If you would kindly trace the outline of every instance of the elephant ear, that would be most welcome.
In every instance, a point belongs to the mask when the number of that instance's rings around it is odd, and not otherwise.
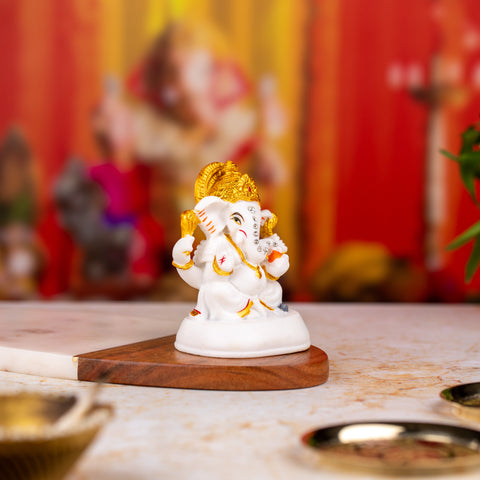
[[[200,221],[200,228],[205,234],[207,238],[212,235],[222,233],[226,225],[230,208],[229,203],[215,196],[207,196],[200,200],[195,206],[194,211]]]

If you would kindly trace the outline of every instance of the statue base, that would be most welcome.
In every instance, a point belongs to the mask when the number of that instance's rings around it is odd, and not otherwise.
[[[248,319],[242,319],[227,321],[215,321],[189,316],[184,319],[177,333],[175,344],[175,348],[182,352],[201,356],[221,358],[253,358],[289,354],[306,350],[311,346],[309,333],[299,312],[292,310],[287,312],[273,313],[266,318]]]

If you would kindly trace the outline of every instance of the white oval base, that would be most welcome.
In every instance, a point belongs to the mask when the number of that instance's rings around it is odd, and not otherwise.
[[[192,317],[187,317],[182,321],[176,337],[175,348],[182,352],[203,356],[226,358],[252,358],[286,354],[303,351],[310,347],[310,335],[299,312],[291,311],[279,314],[273,314],[263,319],[240,319],[236,321],[215,321]]]

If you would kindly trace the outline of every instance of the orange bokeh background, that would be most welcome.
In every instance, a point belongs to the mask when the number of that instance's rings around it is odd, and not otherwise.
[[[478,211],[463,188],[455,164],[440,155],[440,147],[457,153],[462,129],[477,121],[480,108],[480,12],[476,0],[387,0],[368,2],[360,0],[263,0],[135,0],[68,0],[1,0],[0,53],[0,135],[4,135],[13,124],[19,126],[33,151],[38,199],[37,230],[48,254],[45,268],[50,274],[50,286],[38,285],[46,299],[69,293],[69,272],[62,271],[63,252],[73,248],[67,236],[52,239],[44,220],[53,214],[52,188],[70,156],[77,155],[89,165],[98,163],[99,153],[90,125],[92,109],[100,102],[105,75],[113,75],[125,84],[138,67],[156,36],[172,21],[206,20],[220,32],[228,55],[251,84],[249,107],[258,110],[257,84],[266,77],[275,79],[278,97],[288,118],[286,130],[274,142],[287,178],[264,194],[280,219],[278,232],[288,245],[292,267],[283,284],[290,299],[337,299],[320,295],[313,286],[325,282],[321,268],[342,246],[350,245],[355,282],[369,282],[361,276],[371,268],[357,258],[376,254],[363,249],[365,245],[380,245],[393,258],[408,262],[409,268],[396,290],[403,290],[385,299],[458,301],[479,296],[480,274],[467,287],[462,280],[470,246],[449,253],[444,249],[453,238],[479,218]],[[160,191],[152,196],[166,202]],[[174,208],[163,202],[160,210]],[[437,95],[437,89],[445,89],[446,95]]]

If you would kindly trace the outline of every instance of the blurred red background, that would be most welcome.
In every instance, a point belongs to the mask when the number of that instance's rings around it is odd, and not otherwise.
[[[269,203],[280,219],[278,231],[289,247],[292,266],[284,285],[290,299],[338,300],[457,301],[479,298],[480,274],[467,287],[464,283],[464,269],[470,247],[447,253],[446,244],[478,218],[478,211],[463,188],[455,164],[440,155],[441,147],[457,153],[462,129],[477,121],[480,108],[480,12],[476,0],[381,0],[369,2],[358,0],[272,0],[257,2],[250,0],[153,1],[61,0],[0,0],[0,96],[0,132],[5,136],[13,124],[19,127],[32,152],[38,214],[33,228],[37,235],[42,267],[35,277],[33,291],[46,298],[76,294],[71,284],[75,242],[67,232],[50,228],[57,208],[52,201],[52,189],[70,156],[79,155],[90,166],[98,163],[99,153],[91,128],[91,113],[103,97],[103,77],[113,75],[126,85],[155,39],[170,22],[203,18],[221,33],[227,53],[249,85],[249,109],[265,115],[256,85],[274,78],[277,97],[288,119],[282,134],[271,141],[278,152],[285,179],[273,182],[259,178]],[[162,192],[162,182],[153,185],[151,211],[160,227],[167,231],[163,256],[155,275],[155,286],[140,293],[150,298],[176,298],[177,283],[170,284],[167,263],[172,227],[164,222],[163,210],[175,211]],[[131,282],[121,292],[99,288],[99,295],[132,298]]]

